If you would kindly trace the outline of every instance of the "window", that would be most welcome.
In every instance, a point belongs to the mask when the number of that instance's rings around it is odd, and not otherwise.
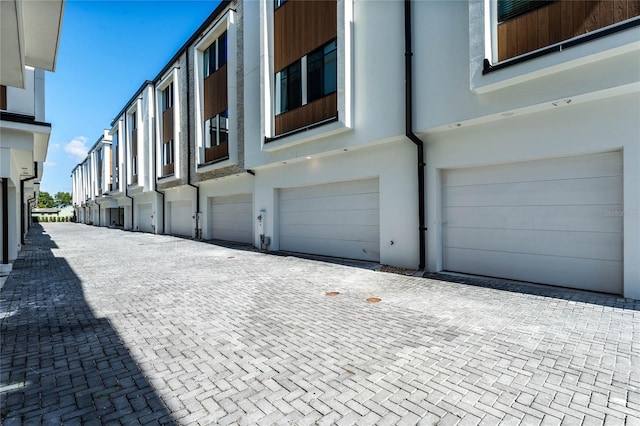
[[[498,0],[498,21],[501,22],[533,10],[556,0]]]
[[[112,142],[114,162],[115,166],[113,170],[113,181],[116,188],[118,187],[119,179],[119,152],[118,143],[119,145],[118,136],[118,132],[114,132],[112,138]]]
[[[300,61],[296,61],[281,71],[277,75],[277,83],[280,89],[280,104],[279,113],[283,113],[298,107],[302,105],[301,65]]]
[[[227,63],[227,33],[225,32],[216,39],[203,53],[204,73],[204,78],[208,77]]]
[[[99,194],[100,193],[102,192],[103,184],[103,172],[102,174],[103,166],[102,162],[103,160],[102,149],[100,149],[96,151],[96,182]]]
[[[221,145],[228,142],[228,134],[229,130],[228,117],[228,110],[226,110],[221,113],[206,121],[205,124],[206,128],[205,135],[205,148],[210,148]]]
[[[288,0],[274,0],[275,9],[276,9],[283,5]]]
[[[137,136],[138,138],[137,129],[137,111],[135,111],[130,114],[131,135],[131,173],[132,177],[131,182],[133,183],[137,183],[138,167],[138,151]]]
[[[337,87],[337,45],[335,40],[309,54],[307,58],[307,101],[311,102],[336,91]]]
[[[168,87],[162,91],[162,102],[161,107],[163,112],[173,107],[173,83],[170,83]]]
[[[163,144],[162,161],[163,166],[165,166],[170,165],[174,163],[174,144],[173,140],[171,140]]]
[[[289,111],[333,93],[337,92],[337,42],[334,40],[315,50],[301,59],[291,64],[276,74],[277,96],[278,101],[276,115]],[[303,88],[301,64],[306,62],[306,84]]]
[[[216,70],[220,68],[227,63],[227,34],[225,31],[218,39],[216,43],[218,52],[217,59],[218,57]]]

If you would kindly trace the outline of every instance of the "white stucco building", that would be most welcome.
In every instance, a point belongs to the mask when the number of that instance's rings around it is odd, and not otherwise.
[[[27,2],[19,0],[0,1],[0,273],[5,274],[9,272],[24,242],[24,237],[30,224],[30,210],[34,207],[46,157],[51,126],[45,119],[45,70],[54,72],[61,29],[64,1],[50,1],[45,3]]]
[[[222,2],[154,79],[146,82],[112,123],[113,188],[103,198],[120,210],[124,229],[248,243],[264,249],[366,260],[434,272],[455,272],[584,289],[640,298],[640,60],[640,1],[624,0],[614,9],[606,2],[512,2],[507,0],[367,2],[345,0],[304,2],[262,0]],[[74,174],[74,181],[83,182],[81,167]]]

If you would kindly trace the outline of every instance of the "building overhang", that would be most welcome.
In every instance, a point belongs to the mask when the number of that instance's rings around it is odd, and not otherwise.
[[[29,1],[15,0],[2,0],[0,4],[0,84],[13,87],[24,88],[24,66],[32,66],[43,70],[54,71],[60,40],[63,12],[65,0],[33,0]]]

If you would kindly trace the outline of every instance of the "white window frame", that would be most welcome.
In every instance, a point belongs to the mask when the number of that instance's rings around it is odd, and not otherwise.
[[[128,165],[127,170],[127,185],[141,186],[143,178],[140,172],[140,147],[142,144],[142,140],[140,132],[142,122],[141,117],[142,108],[140,98],[126,111],[125,118],[126,120],[127,138],[126,142],[128,155],[126,160]],[[137,152],[135,163],[133,160],[133,153],[132,136],[134,131],[137,133]],[[131,181],[134,175],[134,169],[139,180],[135,184]],[[135,130],[132,129],[132,115],[135,114],[135,122],[136,126]]]
[[[173,83],[173,115],[174,133],[172,138],[173,144],[173,156],[174,172],[172,177],[178,180],[181,176],[180,157],[181,129],[180,114],[181,105],[180,92],[181,82],[179,68],[176,66],[169,72],[164,77],[158,84],[155,91],[156,103],[155,109],[156,113],[155,128],[156,135],[160,135],[156,138],[155,151],[162,153],[156,157],[156,181],[170,177],[162,175],[162,170],[164,159],[164,149],[162,141],[162,109],[163,97],[162,93],[169,85]]]
[[[622,55],[633,52],[640,53],[640,45],[637,41],[638,27],[616,33],[578,45],[563,51],[534,58],[485,74],[483,72],[485,58],[490,60],[493,65],[497,64],[497,27],[498,23],[497,8],[497,0],[469,1],[469,33],[470,87],[474,93],[483,94],[502,89],[560,72],[569,70],[615,56]]]
[[[261,150],[270,152],[319,139],[325,137],[328,132],[337,133],[353,130],[354,121],[354,95],[353,90],[354,84],[353,65],[354,61],[353,44],[353,0],[337,1],[337,35],[336,39],[337,57],[337,101],[338,121],[303,132],[280,137],[276,140],[265,143],[266,139],[275,138],[275,116],[281,113],[278,103],[280,98],[280,91],[275,77],[274,62],[273,17],[276,3],[272,0],[260,0],[260,28],[261,84],[260,99],[262,123],[261,130]],[[303,101],[306,101],[307,66],[306,61],[301,66],[303,82]]]
[[[118,141],[116,148],[111,150],[112,160],[113,167],[112,172],[115,177],[115,182],[112,177],[112,180],[115,187],[117,182],[117,192],[122,192],[121,184],[124,180],[122,174],[123,170],[122,165],[123,158],[122,147],[122,135],[123,125],[122,123],[123,119],[121,116],[116,122],[114,126],[109,132],[112,138],[112,145],[114,135],[117,135]],[[116,161],[116,149],[118,154],[118,161]]]
[[[194,81],[195,123],[201,123],[195,126],[196,159],[199,173],[233,165],[239,163],[238,152],[238,136],[231,123],[237,123],[238,110],[237,75],[237,56],[243,52],[238,52],[237,47],[236,13],[232,10],[228,10],[224,15],[220,17],[195,45],[191,50],[194,66]],[[204,118],[204,65],[203,52],[225,31],[227,32],[227,64],[228,112],[229,131],[228,135],[229,151],[229,159],[211,164],[205,164],[204,149],[205,151],[206,124]]]

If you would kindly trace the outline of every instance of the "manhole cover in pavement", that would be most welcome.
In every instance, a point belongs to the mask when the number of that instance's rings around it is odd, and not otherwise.
[[[381,301],[381,299],[376,297],[372,297],[370,298],[366,298],[367,302],[373,303],[377,303]]]
[[[340,294],[341,293],[337,292],[333,291],[334,292],[328,292],[327,291],[326,296],[336,296]]]

